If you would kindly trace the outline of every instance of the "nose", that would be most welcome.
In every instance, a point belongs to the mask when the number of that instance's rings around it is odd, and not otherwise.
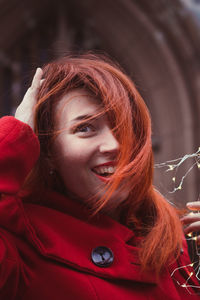
[[[102,138],[100,143],[99,150],[101,153],[105,153],[117,154],[119,150],[119,143],[116,138],[113,134],[112,130],[108,127],[107,127],[103,130],[102,134],[101,138]]]

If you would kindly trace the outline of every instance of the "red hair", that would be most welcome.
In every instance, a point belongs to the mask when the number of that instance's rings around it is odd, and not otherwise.
[[[43,188],[52,187],[52,183],[50,177],[47,173],[52,160],[51,146],[52,140],[56,133],[54,127],[54,120],[55,106],[63,95],[74,89],[83,88],[96,97],[103,103],[103,113],[107,113],[112,129],[120,144],[120,149],[117,169],[112,180],[106,188],[106,196],[92,203],[95,214],[105,206],[113,192],[118,188],[129,191],[129,196],[120,207],[123,224],[131,228],[139,235],[143,237],[140,247],[140,258],[143,269],[151,268],[158,274],[163,267],[171,260],[177,258],[180,252],[182,241],[182,229],[179,219],[175,210],[155,189],[152,184],[153,174],[153,159],[151,139],[151,122],[148,110],[142,98],[133,83],[116,64],[104,57],[90,54],[75,56],[69,56],[48,64],[43,69],[45,80],[39,91],[35,114],[35,131],[39,138],[41,146],[41,154],[37,165],[30,175],[28,180],[26,186],[32,183],[32,187],[36,188],[41,191],[43,182]],[[60,184],[58,188],[62,189]]]

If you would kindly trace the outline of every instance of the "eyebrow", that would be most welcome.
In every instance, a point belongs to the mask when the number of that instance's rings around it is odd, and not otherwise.
[[[90,119],[91,120],[97,119],[99,117],[95,115],[85,114],[84,115],[80,115],[77,117],[71,120],[70,123],[74,123],[78,121]]]

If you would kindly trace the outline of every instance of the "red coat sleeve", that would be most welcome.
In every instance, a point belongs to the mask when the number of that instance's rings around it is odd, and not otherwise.
[[[11,241],[9,238],[9,234],[2,229],[0,231],[0,298],[1,300],[5,300],[9,299],[10,300],[15,299],[17,292],[19,283],[20,273],[20,263],[19,256],[14,244],[13,245]]]
[[[0,193],[10,194],[14,194],[18,192],[24,181],[26,177],[34,165],[38,158],[39,154],[39,143],[38,139],[32,130],[30,126],[18,120],[13,117],[4,117],[0,119]]]

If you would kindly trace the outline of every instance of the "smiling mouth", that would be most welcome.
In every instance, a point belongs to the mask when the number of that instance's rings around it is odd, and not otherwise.
[[[109,177],[110,177],[115,173],[116,167],[114,166],[98,166],[100,167],[96,167],[91,170],[95,173],[96,176],[97,174],[97,177],[101,177],[105,179],[109,179]]]

